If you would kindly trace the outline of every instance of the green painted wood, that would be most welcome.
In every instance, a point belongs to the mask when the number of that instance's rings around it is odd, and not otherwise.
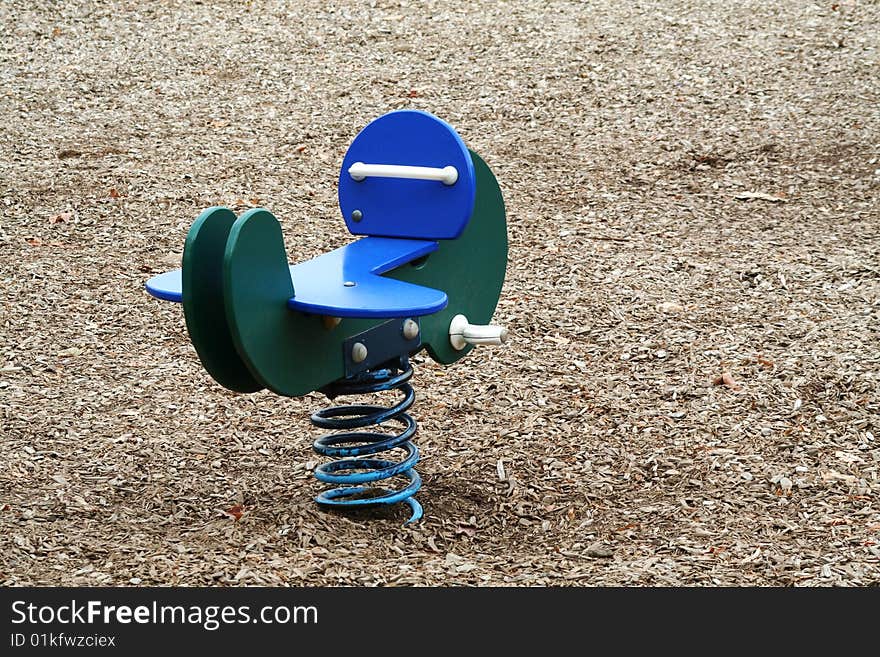
[[[261,385],[280,395],[300,396],[319,389],[344,376],[343,342],[385,320],[346,319],[330,330],[320,316],[292,311],[285,305],[294,292],[280,225],[271,213],[263,209],[253,209],[235,220],[228,232],[223,259],[222,305],[234,348],[254,379]],[[458,239],[441,241],[437,251],[429,255],[424,264],[405,265],[387,274],[393,278],[443,290],[449,295],[449,306],[442,311],[421,318],[422,342],[433,359],[444,364],[451,364],[467,354],[472,346],[458,352],[449,343],[448,331],[452,316],[465,314],[472,324],[490,323],[504,281],[507,259],[506,219],[502,195],[494,176],[482,159],[472,152],[477,180],[477,191],[473,214],[463,234]]]
[[[449,306],[440,312],[421,318],[422,340],[432,358],[443,364],[451,364],[474,348],[469,345],[459,352],[451,346],[448,333],[451,320],[457,314],[464,314],[472,324],[489,324],[500,295],[506,272],[508,246],[504,203],[500,188],[491,170],[477,154],[471,151],[476,175],[476,199],[470,221],[461,236],[454,240],[441,240],[437,251],[429,255],[423,266],[405,265],[386,274],[390,277],[445,291],[449,298]]]
[[[294,293],[280,225],[271,213],[263,209],[253,209],[239,217],[231,228],[224,256],[224,296],[227,319],[236,348],[256,380],[277,394],[288,396],[302,396],[344,376],[343,341],[379,323],[375,320],[344,319],[336,328],[327,329],[320,316],[293,311],[287,308],[287,301]]]
[[[223,257],[229,232],[236,218],[235,214],[227,208],[214,207],[206,210],[196,219],[187,236],[183,255],[182,278],[182,299],[187,330],[197,353],[206,371],[219,383],[229,389],[239,392],[254,392],[264,388],[254,378],[239,356],[227,325],[223,293]]]

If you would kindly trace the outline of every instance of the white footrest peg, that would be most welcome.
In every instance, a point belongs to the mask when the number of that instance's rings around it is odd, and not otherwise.
[[[449,330],[450,342],[456,350],[462,350],[468,345],[503,345],[506,341],[508,333],[506,328],[495,325],[475,325],[469,323],[466,316],[458,314],[452,319]]]

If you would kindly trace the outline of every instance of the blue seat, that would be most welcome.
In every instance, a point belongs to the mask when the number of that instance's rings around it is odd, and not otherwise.
[[[383,274],[431,253],[439,247],[434,241],[373,237],[366,237],[313,259],[290,267],[295,294],[287,303],[289,309],[315,314],[337,317],[360,318],[393,318],[428,315],[445,308],[448,302],[446,292],[384,277]],[[182,287],[181,270],[177,269],[151,278],[145,285],[149,293],[160,299],[177,302],[182,301]]]
[[[390,318],[431,314],[446,307],[448,300],[446,292],[384,277],[381,275],[429,254],[438,248],[438,243],[431,241],[373,237],[366,237],[313,259],[293,266],[291,270],[295,294],[286,305],[294,310],[336,317],[377,318]]]

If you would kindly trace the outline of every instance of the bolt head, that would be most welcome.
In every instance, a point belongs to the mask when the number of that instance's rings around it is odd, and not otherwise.
[[[358,342],[353,345],[352,350],[352,361],[355,363],[361,363],[367,358],[368,352],[366,346],[362,343]]]
[[[352,221],[356,222],[360,222],[362,220],[363,216],[363,215],[362,211],[356,209],[352,211],[351,216]]]
[[[403,324],[403,335],[405,339],[409,340],[413,340],[419,336],[419,326],[417,322],[411,319],[407,319]]]

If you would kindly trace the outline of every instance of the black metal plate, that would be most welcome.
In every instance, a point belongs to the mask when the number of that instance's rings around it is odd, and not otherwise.
[[[419,334],[413,340],[407,340],[403,334],[403,326],[408,318],[403,319],[394,319],[374,327],[348,339],[343,343],[343,356],[345,365],[346,377],[350,377],[380,365],[390,360],[401,356],[413,354],[421,348],[421,329],[419,325]],[[359,363],[355,363],[352,358],[352,352],[354,345],[359,342],[367,348],[367,356],[365,360]],[[409,318],[418,324],[418,318]]]

